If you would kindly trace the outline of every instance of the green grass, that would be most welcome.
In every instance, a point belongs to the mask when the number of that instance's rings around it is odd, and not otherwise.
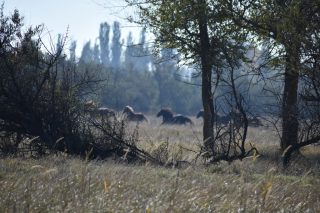
[[[225,162],[205,167],[199,161],[195,164],[184,169],[178,169],[162,168],[149,165],[128,165],[110,160],[106,161],[93,161],[87,162],[77,158],[65,156],[50,156],[40,159],[4,158],[0,160],[0,212],[320,212],[320,178],[319,147],[305,148],[302,152],[305,156],[296,159],[293,166],[288,170],[284,171],[278,158],[278,148],[275,133],[270,130],[261,128],[262,129],[249,129],[249,140],[255,143],[262,155],[256,159],[249,158],[229,164]],[[201,138],[201,131],[200,120],[194,127],[184,126],[159,126],[160,122],[155,118],[148,124],[141,124],[140,129],[140,140],[138,145],[152,152],[162,143],[167,140],[169,144],[169,156],[179,152],[180,145],[193,150],[198,151],[198,138]],[[181,160],[192,160],[196,154],[184,149],[180,153]]]

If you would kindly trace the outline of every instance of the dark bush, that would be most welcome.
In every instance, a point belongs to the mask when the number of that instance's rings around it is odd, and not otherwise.
[[[42,27],[40,26],[23,31],[23,19],[16,9],[10,18],[3,15],[3,6],[0,12],[0,130],[0,150],[2,154],[19,154],[27,152],[41,155],[52,152],[63,152],[73,155],[94,158],[103,158],[113,155],[130,157],[132,159],[144,155],[135,147],[136,133],[127,134],[125,122],[115,120],[98,120],[85,113],[83,101],[98,89],[101,81],[98,69],[93,69],[92,66],[78,68],[74,61],[67,60],[63,53],[66,38],[60,36],[56,48],[50,50],[44,46],[41,37]]]

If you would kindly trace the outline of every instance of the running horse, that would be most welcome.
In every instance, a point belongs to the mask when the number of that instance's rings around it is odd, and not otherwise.
[[[166,108],[165,109],[161,109],[157,114],[157,117],[163,117],[163,121],[162,124],[169,124],[186,125],[187,123],[192,124],[193,124],[192,120],[189,118],[180,114],[174,115],[172,111],[170,109]]]
[[[102,119],[107,118],[116,118],[116,114],[115,111],[109,108],[105,107],[100,107],[96,109],[96,114],[102,117]]]
[[[199,118],[201,117],[202,119],[204,116],[204,110],[200,110],[197,114],[196,117]]]
[[[90,100],[84,103],[84,108],[85,112],[87,112],[91,113],[91,112],[95,111],[95,108],[96,110],[98,106],[97,105],[93,100]]]
[[[116,114],[115,111],[109,108],[105,107],[98,107],[98,104],[93,101],[94,100],[90,100],[84,103],[84,108],[85,112],[89,114],[91,116],[95,118],[101,117],[103,119],[108,118],[112,118],[110,117],[116,118]]]
[[[148,120],[144,114],[142,113],[138,113],[134,112],[133,108],[130,106],[125,106],[124,111],[123,109],[123,114],[127,115],[126,116],[126,119],[129,121],[143,122],[144,121],[148,122]]]

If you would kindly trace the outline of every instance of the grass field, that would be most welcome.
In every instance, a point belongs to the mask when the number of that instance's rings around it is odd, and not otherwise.
[[[249,129],[248,140],[256,145],[262,155],[257,158],[249,158],[229,164],[224,162],[208,166],[203,166],[200,161],[183,169],[163,168],[147,165],[129,165],[110,160],[106,161],[87,161],[68,156],[50,156],[40,159],[4,158],[0,160],[0,212],[320,212],[320,170],[319,147],[313,146],[307,147],[301,151],[303,155],[296,159],[292,167],[286,171],[282,169],[279,157],[277,133],[270,129],[263,127]],[[161,143],[168,141],[168,155],[177,157],[181,160],[193,160],[201,142],[201,120],[192,119],[197,123],[193,126],[161,126],[159,119],[150,117],[150,122],[139,127],[140,139],[138,146],[144,148],[150,152],[156,151]]]

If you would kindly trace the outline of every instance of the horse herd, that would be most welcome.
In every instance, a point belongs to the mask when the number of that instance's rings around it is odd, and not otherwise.
[[[189,117],[179,114],[174,114],[172,110],[168,108],[163,108],[157,113],[156,117],[162,117],[162,124],[186,125],[187,124],[193,125],[193,121]],[[103,119],[108,118],[116,118],[116,112],[110,108],[104,107],[98,107],[94,101],[89,101],[84,104],[84,108],[86,112],[90,113],[90,115],[94,116],[98,116]],[[236,125],[240,125],[242,121],[240,112],[237,110],[231,110],[228,114],[223,116],[216,114],[214,116],[214,120],[219,124],[227,124],[233,121]],[[139,112],[135,112],[131,106],[125,106],[122,112],[126,120],[136,122],[148,122],[147,117],[143,113]],[[248,118],[249,125],[254,126],[262,126],[261,121],[256,117]],[[204,117],[204,111],[200,110],[196,116],[198,119]]]

